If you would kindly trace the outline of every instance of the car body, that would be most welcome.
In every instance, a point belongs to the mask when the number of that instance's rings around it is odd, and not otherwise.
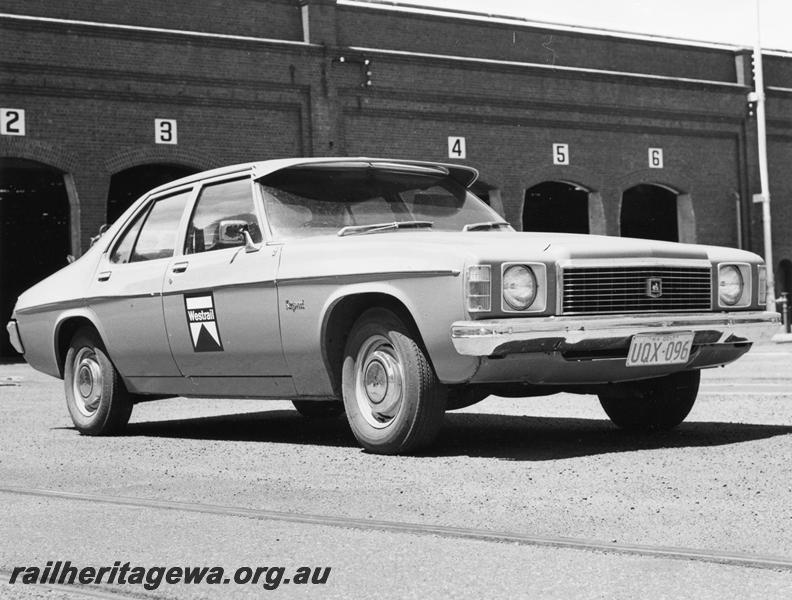
[[[306,416],[331,416],[344,410],[361,445],[374,452],[405,453],[432,441],[445,410],[467,406],[489,395],[526,396],[566,391],[597,394],[614,422],[625,427],[671,427],[682,421],[696,396],[699,369],[730,363],[778,327],[778,314],[764,311],[764,264],[754,253],[727,248],[601,236],[517,232],[467,190],[477,177],[475,169],[456,164],[362,158],[315,158],[262,161],[203,172],[156,188],[136,201],[81,258],[20,295],[8,329],[12,342],[34,368],[66,380],[67,405],[78,429],[85,433],[109,433],[123,427],[135,402],[166,396],[292,399]]]

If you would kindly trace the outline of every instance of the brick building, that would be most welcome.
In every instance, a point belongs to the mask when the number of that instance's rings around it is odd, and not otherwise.
[[[476,189],[517,228],[651,237],[743,247],[762,253],[761,209],[750,200],[759,189],[754,116],[746,97],[753,86],[750,51],[740,47],[688,43],[540,25],[517,19],[487,17],[355,0],[237,0],[232,6],[219,0],[160,2],[0,0],[0,285],[4,323],[18,291],[64,263],[66,253],[78,255],[103,223],[121,212],[141,192],[170,178],[223,164],[295,155],[367,155],[467,162],[480,170],[482,183]],[[792,289],[792,174],[792,54],[768,53],[765,58],[774,251],[779,291]]]

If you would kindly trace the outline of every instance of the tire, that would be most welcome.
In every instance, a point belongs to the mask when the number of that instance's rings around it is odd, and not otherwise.
[[[482,391],[470,386],[460,386],[456,388],[449,390],[446,403],[446,410],[449,411],[462,409],[471,406],[480,402],[487,398],[490,394]]]
[[[627,430],[670,430],[684,421],[695,403],[700,381],[700,370],[692,370],[673,374],[659,378],[626,384],[616,393],[599,393],[600,403],[612,422],[620,428]]]
[[[67,407],[74,425],[83,435],[110,435],[122,431],[128,422],[132,411],[133,402],[97,333],[88,327],[77,331],[71,340],[64,366],[64,378]]]
[[[359,443],[369,452],[381,454],[403,454],[412,452],[431,443],[435,438],[442,423],[445,410],[446,388],[439,382],[426,354],[402,321],[391,311],[377,308],[366,311],[355,323],[346,344],[342,369],[342,387],[344,404],[349,424]]]
[[[337,401],[316,401],[294,400],[292,403],[297,411],[304,417],[312,419],[329,418],[336,417],[344,412],[344,408],[342,403]]]

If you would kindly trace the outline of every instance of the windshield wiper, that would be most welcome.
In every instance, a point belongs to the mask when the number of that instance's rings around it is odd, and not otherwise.
[[[358,225],[346,226],[339,230],[337,236],[345,236],[350,235],[376,233],[391,230],[395,230],[405,228],[431,228],[434,222],[428,221],[423,221],[414,220],[410,221],[403,221],[382,223],[363,225]]]
[[[487,222],[481,222],[477,223],[467,224],[463,227],[463,231],[477,231],[493,229],[500,228],[504,226],[510,227],[509,223],[502,221],[489,221]]]

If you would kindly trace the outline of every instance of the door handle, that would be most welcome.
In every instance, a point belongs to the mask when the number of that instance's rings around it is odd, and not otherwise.
[[[173,273],[182,273],[186,271],[188,267],[189,263],[187,262],[180,262],[172,265],[172,269],[171,269]]]
[[[111,271],[103,271],[105,272],[100,272],[97,277],[97,280],[101,282],[108,281],[112,273]]]

